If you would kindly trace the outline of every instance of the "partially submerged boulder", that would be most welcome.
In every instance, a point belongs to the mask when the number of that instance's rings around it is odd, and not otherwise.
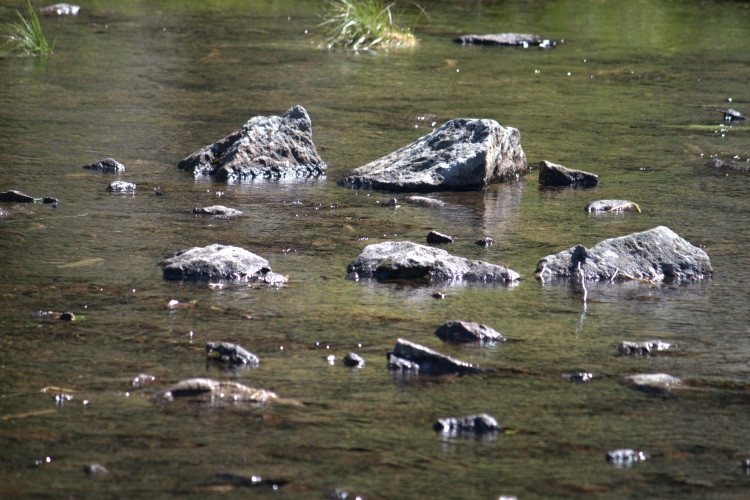
[[[193,213],[200,215],[207,215],[212,216],[218,218],[227,218],[243,216],[245,213],[237,209],[232,208],[221,205],[215,205],[207,207],[198,207],[194,208]]]
[[[641,211],[637,204],[633,202],[625,200],[598,200],[588,204],[585,208],[585,211],[590,213],[617,212],[636,210],[640,213]]]
[[[174,253],[160,264],[163,269],[164,278],[170,280],[177,280],[192,279],[199,280],[218,279],[248,281],[260,281],[272,284],[277,284],[285,282],[286,278],[271,271],[267,260],[240,247],[213,244],[205,247],[195,247]]]
[[[206,345],[207,362],[219,364],[222,368],[232,370],[253,367],[259,365],[260,359],[256,355],[236,344],[228,342],[218,342],[208,341]]]
[[[350,352],[344,357],[343,362],[345,366],[353,368],[360,368],[365,367],[366,361],[363,357],[358,354],[354,352]]]
[[[538,46],[544,48],[554,47],[557,43],[546,39],[541,39],[538,35],[515,33],[500,33],[498,34],[490,34],[480,35],[474,34],[464,35],[453,40],[456,43],[460,43],[464,45],[478,45],[501,46],[517,46],[526,48],[530,46]]]
[[[389,369],[402,370],[410,370],[429,375],[441,375],[450,374],[461,375],[481,372],[479,367],[442,354],[429,348],[404,339],[397,339],[394,350],[387,353]]]
[[[251,119],[240,129],[221,140],[197,151],[179,163],[178,168],[192,173],[195,178],[211,177],[218,181],[237,182],[260,180],[274,180],[284,178],[315,177],[324,175],[327,167],[319,155],[312,140],[312,127],[310,118],[306,110],[298,105],[289,109],[282,117],[274,116],[258,116]]]
[[[668,343],[660,340],[649,340],[640,342],[630,341],[624,341],[616,346],[619,352],[624,355],[650,355],[652,352],[668,350],[672,345]]]
[[[580,245],[556,254],[547,256],[539,260],[535,276],[542,277],[548,274],[553,277],[574,278],[583,277],[588,280],[634,280],[663,281],[667,279],[678,281],[686,281],[703,279],[711,276],[712,270],[709,258],[705,251],[692,245],[665,226],[660,226],[650,230],[616,238],[607,239],[588,249]]]
[[[384,280],[396,279],[426,280],[435,282],[444,281],[464,281],[509,284],[517,283],[521,278],[519,274],[505,267],[481,261],[473,261],[451,255],[447,251],[406,241],[398,242],[390,241],[366,246],[362,252],[346,269],[349,274],[355,273],[359,276]]]
[[[134,193],[136,190],[136,184],[128,182],[122,181],[115,181],[111,182],[107,188],[107,191],[115,193]]]
[[[0,202],[32,203],[35,201],[35,198],[22,192],[15,190],[11,190],[4,192],[0,192]]]
[[[463,417],[453,417],[439,418],[433,427],[435,431],[440,433],[447,437],[474,436],[489,433],[496,433],[503,430],[495,418],[485,413]]]
[[[440,232],[433,230],[429,232],[426,238],[427,243],[434,244],[439,244],[454,243],[454,237]]]
[[[84,169],[88,169],[97,171],[105,173],[123,173],[126,171],[126,167],[119,162],[111,158],[108,158],[92,164],[82,166]]]
[[[561,165],[546,161],[541,161],[539,172],[539,184],[545,186],[591,187],[596,187],[599,183],[599,179],[598,175],[584,171],[567,168]]]
[[[409,196],[403,199],[405,202],[413,206],[422,207],[427,207],[431,208],[436,207],[442,207],[446,206],[446,203],[440,200],[433,198],[421,196]]]
[[[465,343],[469,342],[484,343],[489,343],[504,342],[508,340],[501,334],[490,327],[473,322],[469,322],[458,320],[452,320],[445,323],[434,332],[442,340],[448,342],[460,342]]]
[[[448,122],[435,131],[388,155],[351,171],[340,183],[347,187],[393,191],[473,190],[482,188],[489,183],[506,181],[526,173],[528,168],[525,154],[522,149],[520,131],[511,127],[503,127],[494,120],[486,119],[456,119]]]
[[[180,382],[158,393],[155,398],[156,402],[168,403],[179,399],[190,400],[197,400],[214,404],[223,402],[230,403],[269,403],[279,399],[278,395],[268,390],[249,387],[239,383],[230,381],[221,381],[205,378],[192,378]]]

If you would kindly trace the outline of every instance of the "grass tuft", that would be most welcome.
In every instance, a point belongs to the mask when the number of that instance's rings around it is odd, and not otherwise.
[[[43,56],[52,54],[55,42],[50,47],[42,31],[38,16],[31,4],[30,0],[27,0],[27,7],[28,19],[23,16],[20,11],[16,11],[20,22],[9,23],[5,26],[9,33],[8,35],[9,40],[0,49],[2,53],[32,56]]]
[[[420,16],[418,16],[402,27],[403,14],[394,10],[395,2],[386,4],[381,0],[327,0],[323,16],[326,20],[319,25],[324,29],[326,38],[323,44],[326,48],[342,47],[356,50],[367,49],[378,46],[389,48],[394,47],[411,46],[417,42],[411,30]],[[419,9],[421,13],[426,13],[419,5],[415,4]]]

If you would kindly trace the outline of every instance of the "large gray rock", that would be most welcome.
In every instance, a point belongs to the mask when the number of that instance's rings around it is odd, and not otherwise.
[[[161,263],[165,279],[173,280],[194,279],[219,279],[249,281],[263,281],[273,285],[286,281],[284,277],[272,272],[268,266],[267,260],[242,248],[217,244],[204,247],[195,247],[177,252],[169,257]]]
[[[461,361],[405,339],[397,339],[394,350],[387,353],[389,368],[393,370],[411,370],[430,375],[439,375],[452,374],[461,375],[481,372],[478,366]]]
[[[520,275],[511,269],[481,261],[474,261],[451,255],[447,251],[406,241],[398,242],[390,241],[366,246],[361,253],[347,268],[347,273],[355,273],[359,276],[378,279],[405,279],[438,281],[463,281],[511,284],[521,281]]]
[[[692,245],[665,226],[660,226],[650,230],[616,238],[607,239],[589,249],[579,245],[554,255],[549,255],[539,260],[535,275],[543,278],[545,275],[579,278],[582,272],[584,278],[588,280],[606,280],[617,279],[621,280],[644,279],[651,281],[661,281],[668,279],[678,281],[697,280],[709,277],[713,274],[709,258],[705,251]]]
[[[195,178],[212,177],[216,180],[228,182],[237,182],[258,180],[323,176],[327,167],[317,152],[312,140],[312,127],[310,117],[305,109],[299,105],[291,108],[282,117],[274,116],[260,116],[250,119],[242,128],[219,141],[197,151],[179,163],[177,167],[192,173]]]
[[[496,121],[488,119],[456,119],[448,122],[435,131],[388,155],[351,171],[340,183],[348,187],[402,191],[470,190],[484,187],[488,183],[504,181],[526,173],[528,168],[525,154],[521,146],[520,132],[514,128],[500,126]]]
[[[558,164],[546,161],[541,161],[539,172],[539,184],[545,186],[591,187],[596,187],[599,183],[598,175],[580,170],[571,169]]]

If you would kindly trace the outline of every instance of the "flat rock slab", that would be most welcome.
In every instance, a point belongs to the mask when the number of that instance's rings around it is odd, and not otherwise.
[[[398,339],[393,351],[387,353],[390,369],[411,370],[430,375],[441,375],[452,374],[461,375],[481,372],[478,366],[462,361],[440,353],[429,348],[404,339]]]
[[[233,381],[221,381],[205,378],[192,378],[180,382],[160,392],[155,398],[156,402],[168,403],[179,399],[209,402],[213,404],[220,403],[269,403],[279,399],[278,395],[268,390],[253,388]]]
[[[108,184],[107,191],[115,193],[134,193],[136,190],[136,184],[128,182],[122,181],[115,181]]]
[[[163,269],[164,278],[170,280],[181,280],[190,279],[199,280],[218,279],[248,281],[262,281],[271,283],[269,276],[277,280],[287,281],[284,277],[272,272],[268,266],[268,260],[239,247],[214,244],[204,247],[195,247],[177,252],[169,257],[160,264]]]
[[[599,183],[599,179],[598,175],[584,171],[567,168],[561,165],[546,161],[540,161],[539,180],[540,185],[547,186],[589,187],[596,187]]]
[[[586,280],[624,280],[641,279],[651,281],[663,281],[667,279],[678,281],[692,281],[711,277],[712,269],[709,258],[705,251],[692,245],[665,226],[660,226],[650,230],[616,238],[607,239],[588,249],[579,245],[554,255],[549,255],[539,260],[535,275],[541,277],[548,275],[553,277],[578,278],[582,275]]]
[[[384,157],[350,171],[340,184],[347,187],[393,191],[414,191],[423,192],[443,190],[469,190],[480,189],[490,183],[513,179],[527,172],[528,167],[525,154],[522,149],[520,132],[515,128],[503,127],[493,120],[485,119],[456,119],[448,122],[435,131]]]
[[[441,340],[448,342],[460,342],[465,343],[469,342],[484,343],[488,343],[505,342],[507,339],[501,334],[490,327],[473,322],[469,322],[457,320],[446,321],[435,333]]]
[[[312,127],[310,117],[305,109],[299,105],[291,108],[282,116],[260,116],[250,119],[242,128],[223,139],[197,151],[179,163],[178,168],[192,173],[195,178],[210,177],[218,181],[237,182],[315,177],[324,175],[327,167],[319,155],[312,140]]]
[[[625,200],[598,200],[588,204],[585,208],[585,212],[594,213],[618,212],[629,211],[636,211],[641,212],[640,208],[633,202]]]
[[[88,169],[97,171],[105,173],[123,173],[126,171],[126,167],[121,163],[111,158],[108,158],[92,164],[82,166],[84,169]]]
[[[200,215],[205,215],[212,216],[218,218],[227,218],[243,216],[245,213],[237,209],[232,208],[221,205],[215,205],[207,207],[198,207],[194,208],[193,213]]]
[[[449,281],[464,281],[509,284],[517,283],[521,278],[519,274],[505,267],[481,261],[473,261],[451,255],[447,251],[406,241],[400,242],[386,242],[368,245],[362,252],[347,268],[348,274],[356,273],[358,276],[385,280],[394,279],[427,280],[432,282]]]

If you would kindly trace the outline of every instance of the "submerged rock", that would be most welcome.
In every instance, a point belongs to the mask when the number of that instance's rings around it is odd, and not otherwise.
[[[636,210],[640,213],[640,209],[637,204],[626,200],[598,200],[588,204],[585,208],[585,211],[590,213],[592,212],[596,213],[601,212],[618,212]]]
[[[505,181],[526,173],[528,168],[525,154],[521,146],[519,130],[500,126],[496,121],[487,119],[456,119],[449,122],[433,132],[402,148],[382,158],[350,171],[340,183],[347,187],[393,191],[469,190],[482,188],[488,183]]]
[[[312,127],[310,117],[305,109],[300,105],[290,108],[282,117],[274,116],[258,116],[251,119],[239,130],[219,141],[197,151],[179,163],[178,168],[192,173],[195,178],[212,177],[217,181],[238,182],[258,180],[268,180],[323,176],[328,168],[319,155],[312,140]]]
[[[443,250],[406,241],[402,242],[385,242],[366,246],[362,252],[347,268],[348,273],[355,273],[359,276],[385,280],[392,279],[404,279],[438,281],[462,281],[512,284],[521,280],[520,274],[504,267],[480,261],[473,261],[454,256]]]
[[[28,203],[33,203],[35,200],[35,198],[22,192],[15,190],[11,190],[4,192],[0,192],[0,201],[5,202]]]
[[[624,355],[646,355],[650,354],[654,351],[662,351],[670,348],[671,344],[658,340],[651,340],[647,341],[638,342],[628,341],[624,341],[616,346],[619,352]]]
[[[501,334],[490,327],[473,322],[469,322],[457,320],[452,320],[445,323],[436,330],[435,334],[442,340],[448,342],[474,342],[489,343],[504,342],[508,340]]]
[[[560,375],[562,379],[572,382],[577,383],[583,383],[590,382],[593,378],[593,374],[590,372],[578,372],[576,373],[561,373]]]
[[[455,417],[439,418],[433,427],[436,432],[440,432],[447,437],[456,437],[478,435],[488,433],[496,433],[503,430],[495,418],[485,413],[480,414],[457,418]]]
[[[431,244],[437,244],[454,243],[454,237],[433,230],[429,232],[426,238],[426,241]]]
[[[107,186],[107,191],[111,192],[124,193],[134,193],[136,190],[136,184],[128,182],[122,181],[114,181]]]
[[[651,373],[647,374],[638,374],[624,377],[623,382],[631,388],[639,391],[656,394],[665,394],[682,385],[682,380],[676,377],[663,373]]]
[[[491,246],[493,245],[494,241],[491,237],[486,236],[476,241],[475,244],[486,247]]]
[[[253,388],[233,381],[221,381],[205,378],[192,378],[180,382],[158,393],[155,398],[156,402],[169,403],[178,399],[195,400],[201,400],[213,403],[219,402],[242,403],[269,403],[279,399],[278,395],[268,390]]]
[[[578,170],[567,168],[561,165],[546,161],[540,162],[539,179],[540,185],[547,186],[591,187],[596,187],[599,183],[599,179],[598,175]]]
[[[481,372],[479,367],[442,354],[426,347],[404,339],[398,339],[393,351],[387,353],[390,369],[409,370],[416,370],[427,375],[439,375],[450,374],[461,375]]]
[[[607,462],[622,466],[627,466],[648,459],[644,452],[631,449],[615,449],[607,452],[606,457]]]
[[[93,476],[97,476],[110,473],[102,464],[94,463],[84,466],[83,470],[86,475]]]
[[[71,15],[73,16],[78,15],[81,6],[64,3],[59,3],[45,7],[39,9],[40,13],[44,15]]]
[[[201,215],[208,215],[213,216],[217,218],[227,218],[243,216],[245,213],[237,209],[232,208],[221,205],[215,205],[207,207],[198,207],[194,208],[193,213]]]
[[[228,369],[234,369],[251,367],[259,365],[260,359],[256,355],[236,344],[228,342],[214,342],[210,341],[206,343],[207,362],[212,363],[217,363]]]
[[[361,368],[365,366],[366,360],[355,352],[350,352],[344,357],[343,362],[345,366],[355,368]]]
[[[704,279],[711,276],[712,270],[709,257],[703,250],[692,245],[665,226],[660,226],[650,230],[621,237],[604,240],[590,249],[578,245],[568,250],[540,259],[535,275],[543,278],[546,273],[554,277],[578,278],[582,275],[586,280],[637,280],[660,281],[671,279],[676,281]]]
[[[96,163],[82,166],[84,169],[88,169],[95,170],[100,172],[109,173],[123,173],[126,171],[126,167],[119,162],[111,158],[107,158]]]
[[[446,206],[446,203],[440,200],[432,198],[421,196],[409,196],[403,199],[405,202],[413,206],[422,207],[442,207]]]
[[[271,271],[267,260],[240,247],[213,244],[205,247],[195,247],[174,253],[160,264],[163,269],[164,278],[171,280],[196,279],[219,279],[249,281],[262,281],[271,284],[277,284],[285,282],[286,278]]]
[[[541,39],[539,36],[531,34],[509,33],[494,34],[476,35],[477,34],[464,35],[452,41],[466,45],[514,46],[518,46],[526,48],[530,46],[538,46],[544,48],[549,48],[555,46],[556,42],[545,39]]]

